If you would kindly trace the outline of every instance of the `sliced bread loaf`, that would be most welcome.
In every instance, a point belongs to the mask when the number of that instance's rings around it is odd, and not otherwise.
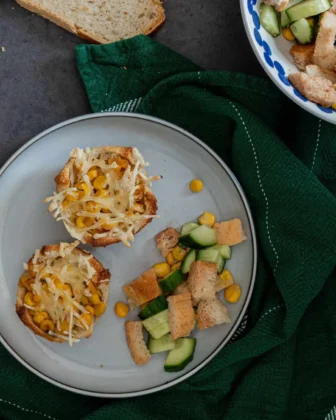
[[[108,43],[132,37],[139,34],[150,34],[164,22],[165,18],[164,10],[161,4],[160,0],[15,0],[23,7],[46,18],[76,35],[92,42],[101,43]]]

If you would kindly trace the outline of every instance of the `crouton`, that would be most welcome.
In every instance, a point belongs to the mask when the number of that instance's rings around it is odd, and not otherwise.
[[[164,258],[169,254],[178,243],[180,234],[173,228],[170,227],[165,230],[157,234],[155,238],[157,246],[161,253]]]
[[[154,269],[152,268],[144,273],[137,279],[131,283],[123,287],[124,292],[128,298],[131,309],[133,309],[137,306],[141,305],[159,296],[162,292],[158,284]]]
[[[277,11],[280,12],[286,8],[289,0],[265,0],[264,2],[269,5],[274,6]]]
[[[151,359],[151,355],[147,347],[144,339],[143,326],[141,321],[126,321],[125,324],[125,328],[127,344],[134,362],[138,365],[142,365],[147,364],[150,359]]]
[[[304,96],[311,101],[319,104],[325,107],[328,107],[336,103],[336,92],[335,85],[331,81],[324,78],[318,77],[310,76],[302,72],[299,73],[289,74],[288,78],[295,88]]]
[[[333,70],[336,64],[336,50],[334,45],[336,34],[336,16],[334,13],[327,11],[323,15],[320,21],[319,29],[316,40],[314,53],[312,59],[313,64],[315,64],[324,69]]]
[[[201,299],[214,298],[216,293],[215,288],[217,277],[217,266],[215,263],[211,263],[202,261],[196,261],[192,263],[188,279],[189,286],[194,304],[197,305]]]
[[[306,66],[312,63],[312,59],[314,51],[315,45],[313,44],[308,44],[304,45],[297,43],[290,50],[290,52],[293,58],[293,60],[297,68],[301,70],[305,71]]]
[[[237,218],[224,222],[216,223],[214,227],[216,231],[217,239],[217,244],[222,245],[228,245],[230,246],[239,244],[247,239],[243,227],[241,220]]]
[[[191,293],[189,285],[188,280],[186,280],[178,286],[177,286],[173,292],[174,295],[177,295],[188,292]],[[197,306],[197,305],[192,296],[192,302],[193,306]]]
[[[189,336],[194,327],[195,323],[195,314],[193,309],[191,297],[191,293],[186,292],[182,294],[169,296],[167,299],[169,312],[168,313],[168,317],[171,335],[172,339],[174,340],[181,337],[185,337]]]
[[[335,84],[336,82],[336,74],[334,71],[321,69],[321,68],[315,65],[309,65],[307,66],[306,67],[306,74],[308,74],[310,76],[321,77],[331,81],[331,82]]]
[[[228,314],[228,310],[220,300],[216,298],[212,298],[214,299],[209,299],[201,300],[198,306],[196,318],[197,322],[198,329],[201,330],[225,323],[230,323],[231,321]]]

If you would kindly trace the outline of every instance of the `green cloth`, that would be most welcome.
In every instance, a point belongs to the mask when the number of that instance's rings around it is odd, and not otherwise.
[[[114,110],[135,111],[168,120],[191,132],[208,144],[228,163],[244,188],[251,206],[258,235],[259,255],[256,285],[248,312],[246,326],[236,340],[228,345],[199,373],[177,386],[156,394],[127,400],[100,400],[69,393],[44,382],[20,366],[4,349],[0,347],[0,416],[5,419],[40,418],[73,419],[83,417],[87,419],[211,419],[336,419],[336,276],[334,270],[336,259],[336,133],[334,126],[321,121],[299,109],[268,81],[226,72],[201,71],[194,63],[143,36],[114,44],[98,46],[84,45],[77,47],[76,59],[93,111]]]

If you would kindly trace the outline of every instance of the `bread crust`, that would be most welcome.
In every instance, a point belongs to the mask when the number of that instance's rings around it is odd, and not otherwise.
[[[142,274],[141,276],[131,283],[123,286],[123,290],[127,296],[129,300],[130,305],[132,308],[141,305],[150,301],[154,299],[162,294],[162,292],[157,281],[154,269],[152,268]]]
[[[16,0],[17,3],[24,8],[45,18],[49,20],[57,25],[79,37],[88,41],[92,43],[101,44],[105,44],[113,41],[104,39],[98,35],[95,35],[85,30],[78,25],[68,20],[63,19],[50,11],[46,11],[37,5],[32,4],[26,0]],[[165,21],[165,12],[160,1],[158,0],[152,0],[153,4],[158,7],[157,18],[147,27],[143,31],[143,35],[149,35],[158,29]]]
[[[59,173],[54,177],[57,193],[61,192],[71,186],[71,182],[69,174],[70,168],[74,166],[75,158],[70,158]],[[129,147],[113,146],[105,146],[94,149],[99,149],[101,154],[109,155],[112,153],[120,155],[123,158],[128,160],[131,165],[135,165],[135,160],[133,156],[133,148]],[[146,186],[144,186],[144,200],[145,210],[144,214],[155,215],[158,209],[157,200],[153,192]],[[95,239],[90,233],[86,233],[83,238],[85,242],[90,244],[94,247],[105,247],[122,241],[119,238],[111,237],[103,237]],[[141,221],[137,230],[133,230],[134,235],[138,233],[148,224],[152,221],[152,217]]]
[[[140,321],[126,321],[125,324],[126,341],[132,357],[134,361],[137,365],[143,365],[148,363],[151,358],[151,355],[146,345],[144,338],[142,322]]]
[[[26,287],[21,286],[19,281],[16,297],[16,313],[24,324],[33,332],[49,341],[54,342],[62,343],[67,341],[50,335],[39,328],[34,322],[32,316],[24,305],[23,299],[26,292]],[[89,261],[90,265],[96,270],[96,274],[93,276],[92,281],[96,287],[100,289],[102,293],[102,300],[107,306],[109,291],[109,283],[105,282],[101,283],[104,280],[110,279],[111,276],[109,270],[104,268],[104,266],[93,256]],[[46,255],[54,251],[59,251],[61,245],[47,245],[40,248],[41,255]],[[84,330],[80,337],[81,338],[89,338],[92,334],[94,326],[93,323],[89,330]],[[76,248],[72,251],[74,254],[91,255],[87,251]],[[32,265],[33,255],[28,262],[28,267]],[[100,317],[96,317],[95,323],[98,321]]]

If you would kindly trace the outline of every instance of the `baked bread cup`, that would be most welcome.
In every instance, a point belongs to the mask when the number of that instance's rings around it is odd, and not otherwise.
[[[84,243],[89,243],[95,247],[104,247],[122,241],[128,248],[134,240],[134,235],[140,231],[156,217],[157,207],[157,200],[151,189],[151,182],[162,177],[149,177],[144,169],[148,165],[136,148],[126,147],[107,147],[75,149],[70,153],[70,158],[61,171],[55,178],[56,188],[57,193],[44,201],[50,202],[49,209],[57,220],[63,220],[64,224],[70,235]]]
[[[56,245],[47,245],[37,250],[28,262],[24,264],[25,272],[21,277],[18,286],[16,300],[16,312],[23,323],[36,334],[50,341],[57,342],[69,342],[70,346],[81,338],[87,338],[91,336],[95,324],[105,311],[107,305],[109,289],[110,273],[103,265],[88,252],[77,248],[79,240],[72,244],[64,243]]]

